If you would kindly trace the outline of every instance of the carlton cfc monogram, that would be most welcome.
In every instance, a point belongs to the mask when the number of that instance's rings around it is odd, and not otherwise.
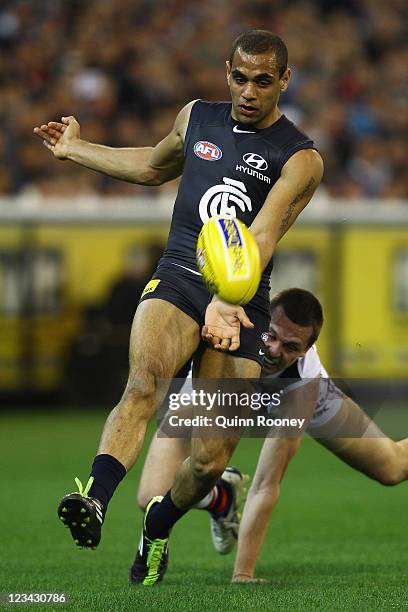
[[[199,204],[199,214],[203,224],[211,217],[218,216],[229,217],[233,218],[237,216],[237,207],[243,212],[252,211],[252,205],[251,198],[246,194],[247,190],[244,183],[227,177],[223,177],[224,184],[221,184],[210,187],[203,195]]]

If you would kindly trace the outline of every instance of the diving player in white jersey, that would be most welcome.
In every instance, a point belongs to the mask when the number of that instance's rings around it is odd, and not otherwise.
[[[352,467],[384,485],[394,485],[408,479],[408,439],[396,442],[387,437],[355,402],[334,385],[321,362],[315,344],[323,321],[319,302],[311,293],[301,289],[287,289],[274,296],[271,302],[271,319],[269,330],[263,334],[265,357],[262,373],[262,378],[277,377],[291,380],[286,392],[288,397],[291,389],[298,394],[302,404],[302,414],[306,419],[305,425],[296,437],[288,437],[283,431],[272,430],[265,440],[246,502],[239,531],[238,546],[233,577],[233,582],[247,582],[258,581],[254,578],[255,566],[271,515],[278,500],[281,482],[290,461],[299,447],[305,430],[327,448]],[[139,486],[138,503],[143,509],[152,496],[169,488],[178,465],[189,455],[189,439],[160,437],[154,436],[145,463]],[[218,552],[225,553],[232,549],[236,535],[236,495],[230,497],[229,505],[218,518],[212,511],[224,486],[223,479],[239,494],[242,484],[234,472],[225,472],[211,493],[196,506],[211,511],[213,541]],[[294,406],[293,396],[288,406]]]

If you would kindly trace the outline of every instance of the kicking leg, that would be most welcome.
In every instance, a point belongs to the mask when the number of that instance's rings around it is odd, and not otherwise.
[[[97,454],[92,467],[91,476],[93,480],[91,487],[64,497],[59,506],[58,513],[62,521],[70,527],[71,533],[76,543],[81,546],[94,547],[99,543],[101,526],[107,506],[117,486],[128,470],[133,466],[142,446],[148,421],[162,401],[168,389],[165,384],[158,388],[158,379],[171,379],[197,348],[200,340],[198,324],[190,317],[168,302],[158,299],[152,299],[141,303],[137,309],[132,328],[130,343],[130,370],[128,382],[124,393],[119,403],[110,414],[106,422]]]
[[[169,385],[158,388],[157,383],[159,379],[171,379],[197,348],[199,341],[199,328],[196,322],[187,315],[171,304],[162,300],[152,299],[141,303],[137,310],[133,324],[130,341],[130,371],[127,385],[119,403],[109,415],[102,434],[98,454],[106,453],[115,456],[125,467],[127,471],[132,467],[140,451],[148,422],[163,400]]]

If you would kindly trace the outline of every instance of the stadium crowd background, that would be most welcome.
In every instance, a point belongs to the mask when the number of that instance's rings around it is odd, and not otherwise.
[[[407,150],[404,141],[408,126],[405,85],[408,60],[407,5],[405,0],[317,0],[310,2],[279,0],[235,0],[231,2],[216,0],[87,0],[14,0],[0,4],[0,195],[32,193],[64,196],[101,194],[110,195],[155,195],[156,191],[110,179],[68,163],[56,163],[32,134],[33,126],[71,113],[80,120],[84,139],[114,146],[141,146],[154,144],[167,133],[180,107],[193,98],[228,99],[223,65],[233,38],[245,29],[263,27],[279,33],[288,45],[293,72],[291,85],[281,104],[282,109],[314,139],[325,160],[324,188],[329,196],[403,199],[408,197]]]

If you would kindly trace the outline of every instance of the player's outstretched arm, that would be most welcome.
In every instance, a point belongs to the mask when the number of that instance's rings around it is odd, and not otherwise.
[[[160,142],[154,147],[126,148],[115,148],[88,142],[80,138],[80,125],[74,117],[62,117],[61,122],[50,122],[34,128],[34,133],[43,140],[43,144],[51,151],[56,158],[63,160],[70,160],[93,170],[98,171],[118,179],[145,185],[158,185],[175,178],[181,174],[184,160],[183,144],[192,106],[195,102],[190,102],[181,110],[176,119],[171,132]]]
[[[291,418],[303,419],[302,425],[294,437],[284,436],[284,431],[277,431],[271,430],[269,435],[278,436],[266,438],[262,448],[253,480],[245,506],[239,532],[238,547],[233,577],[233,581],[244,582],[253,578],[256,564],[270,518],[278,500],[280,492],[280,485],[289,464],[301,444],[302,436],[308,425],[314,413],[318,396],[320,379],[319,375],[312,379],[304,379],[300,385],[298,380],[295,384],[288,386],[282,398],[279,412]]]
[[[266,266],[273,254],[276,245],[288,230],[311,199],[323,176],[323,161],[318,152],[312,149],[297,151],[284,165],[280,177],[269,193],[261,209],[254,220],[250,229],[254,234],[260,250],[262,269]]]
[[[280,485],[288,465],[301,443],[301,437],[292,439],[282,438],[266,438],[262,448],[253,481],[247,497],[239,530],[238,545],[232,580],[234,582],[248,582],[253,581],[256,564],[266,532],[270,518],[279,498],[280,490]]]

